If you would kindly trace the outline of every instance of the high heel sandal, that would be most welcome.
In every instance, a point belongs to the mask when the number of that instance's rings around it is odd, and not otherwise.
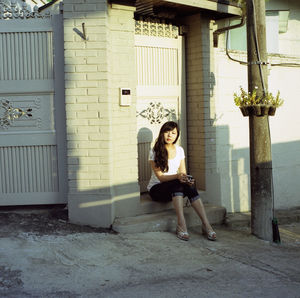
[[[213,230],[207,231],[207,229],[203,227],[202,226],[202,231],[203,235],[206,235],[207,239],[212,241],[216,241],[216,234]]]
[[[177,225],[176,230],[176,235],[178,238],[182,240],[187,241],[189,240],[189,236],[188,232],[183,231],[181,227]]]

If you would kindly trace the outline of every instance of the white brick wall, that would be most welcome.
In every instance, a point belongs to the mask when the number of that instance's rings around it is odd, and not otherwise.
[[[125,215],[136,211],[139,194],[137,185],[137,151],[135,105],[134,27],[133,15],[134,11],[132,7],[110,4],[103,0],[65,0],[64,4],[65,44],[65,73],[68,156],[69,206],[70,219],[74,222],[89,224],[99,226],[110,226],[115,216]],[[131,107],[119,107],[119,87],[129,87],[133,92],[133,98]],[[127,190],[122,205],[113,198],[119,195],[120,185]],[[82,33],[82,22],[85,26],[87,40],[83,40],[78,31]]]
[[[110,57],[110,72],[111,78],[109,91],[112,102],[112,108],[113,112],[112,119],[113,150],[114,168],[114,182],[117,184],[131,183],[137,180],[137,139],[136,116],[136,101],[135,88],[136,84],[134,44],[134,37],[135,23],[133,17],[134,8],[127,7],[113,4],[109,9],[110,43],[111,50]],[[130,107],[119,106],[119,88],[124,87],[131,88],[132,94],[132,102]]]
[[[135,8],[116,4],[111,4],[109,8],[110,48],[109,68],[110,72],[109,91],[109,96],[111,101],[112,113],[111,123],[112,125],[112,140],[113,172],[114,196],[123,198],[115,201],[116,211],[116,216],[124,216],[130,212],[137,212],[139,205],[138,169],[137,158],[137,133],[136,110],[136,94],[135,90],[136,86],[135,54],[134,47],[134,37],[135,27],[134,14]],[[130,106],[120,106],[119,101],[119,93],[120,88],[130,88],[132,93],[132,101]]]
[[[114,210],[108,210],[107,215],[103,216],[99,209],[80,208],[82,202],[106,199],[110,197],[110,183],[111,167],[107,166],[108,162],[111,158],[111,135],[103,130],[109,130],[110,107],[108,98],[107,37],[107,5],[105,0],[88,0],[84,1],[72,0],[65,0],[64,4],[65,66],[66,106],[68,153],[69,203],[70,219],[75,222],[106,226],[111,222]],[[82,23],[84,23],[88,41],[83,40],[76,30],[82,32]],[[102,142],[107,143],[103,147]],[[96,219],[102,217],[100,221]],[[92,203],[97,206],[96,202]]]

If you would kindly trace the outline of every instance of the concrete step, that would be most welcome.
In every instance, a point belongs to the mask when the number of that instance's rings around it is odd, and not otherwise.
[[[140,200],[139,211],[138,213],[139,215],[152,213],[156,213],[168,210],[173,209],[172,202],[165,203],[159,202],[155,202],[153,201],[148,193],[143,193],[142,195],[141,193]]]
[[[149,193],[142,193],[140,197],[140,204],[138,214],[144,214],[155,213],[173,209],[173,207],[172,202],[165,203],[153,201],[150,196]],[[197,191],[200,195],[203,202],[206,203],[205,196],[205,192],[200,190]],[[188,199],[184,197],[184,204],[185,206]]]
[[[174,209],[170,209],[159,212],[147,214],[144,214],[132,217],[120,218],[116,218],[112,226],[113,230],[120,233],[137,233],[159,231],[167,231],[171,232],[175,231],[176,227],[176,217]],[[208,204],[204,204],[207,215],[209,220],[212,225],[218,225],[223,224],[225,219],[226,211],[224,207],[216,206]],[[188,227],[199,226],[201,225],[201,221],[191,206],[189,207],[185,207],[184,210],[186,221]]]
[[[230,228],[251,227],[250,226],[251,216],[251,212],[237,212],[233,213],[227,213],[226,218],[224,222],[225,225]]]

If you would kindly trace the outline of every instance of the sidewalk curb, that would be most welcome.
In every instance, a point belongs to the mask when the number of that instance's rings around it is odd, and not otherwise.
[[[235,213],[227,213],[224,224],[227,227],[231,228],[246,227],[250,227],[251,223],[251,212],[237,212]],[[275,216],[278,220],[279,225],[295,223],[296,222],[300,222],[300,209],[298,206],[297,208],[285,209],[275,211]]]

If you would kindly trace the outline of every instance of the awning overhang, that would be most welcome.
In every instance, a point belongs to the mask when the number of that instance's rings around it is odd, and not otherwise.
[[[241,16],[242,12],[241,8],[238,6],[234,0],[111,0],[111,2],[121,4],[127,5],[131,5],[136,7],[136,15],[139,16],[158,17],[172,19],[192,15],[197,13],[202,12],[206,13],[210,18],[215,19],[227,18],[237,16]]]

